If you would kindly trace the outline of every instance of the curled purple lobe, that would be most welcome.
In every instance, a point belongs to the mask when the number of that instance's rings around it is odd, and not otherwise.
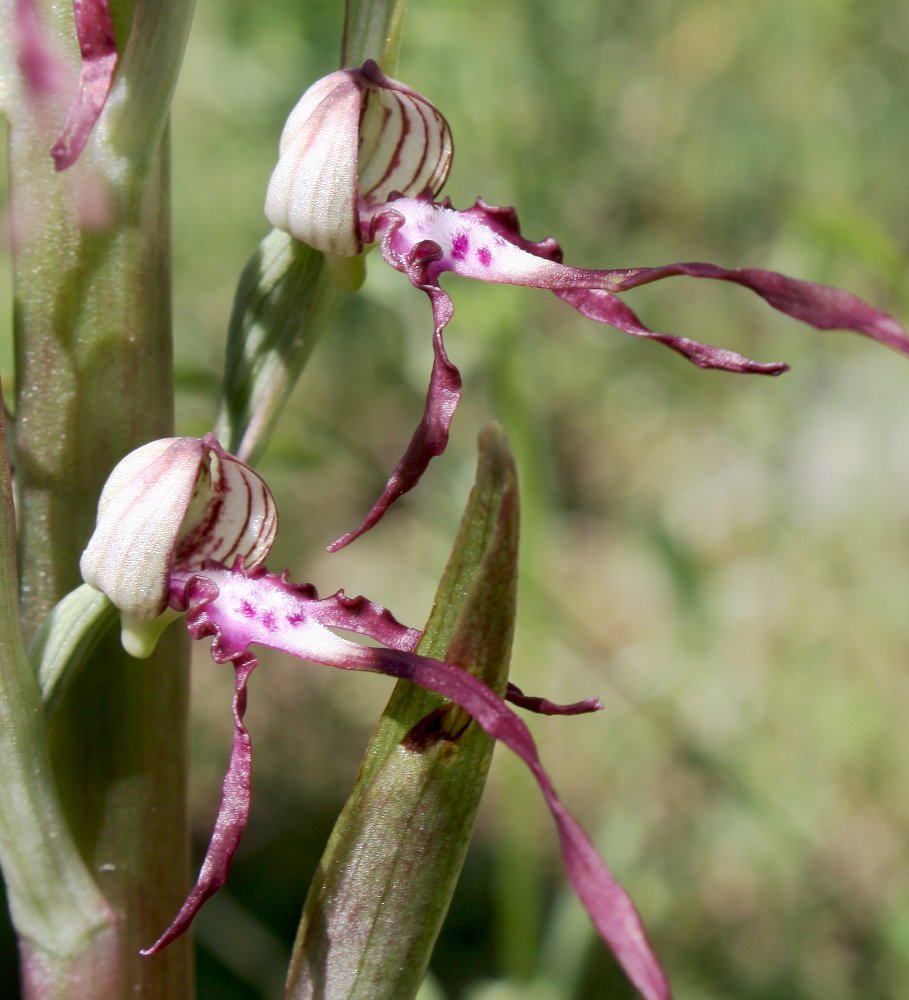
[[[506,700],[520,707],[538,714],[549,715],[571,715],[584,714],[603,709],[605,705],[597,698],[590,698],[568,704],[557,704],[545,698],[527,695],[513,683],[509,682],[505,696]]]
[[[649,329],[617,294],[665,278],[682,275],[731,282],[751,290],[778,311],[820,329],[841,329],[857,332],[909,356],[909,334],[897,320],[844,290],[788,277],[777,272],[755,268],[727,269],[704,262],[677,263],[658,267],[597,270],[572,268],[562,263],[562,250],[554,238],[536,242],[523,238],[515,210],[487,205],[480,199],[469,209],[456,211],[447,199],[436,203],[428,191],[419,197],[394,196],[382,207],[361,210],[361,226],[366,242],[378,242],[384,259],[430,297],[434,322],[434,364],[422,420],[381,494],[360,525],[331,544],[328,549],[335,552],[374,526],[398,498],[416,485],[432,458],[444,451],[461,388],[460,376],[444,350],[443,333],[454,312],[451,300],[438,283],[445,271],[480,280],[549,290],[588,319],[664,344],[700,368],[775,376],[789,369],[784,362],[756,362],[734,351]]]
[[[73,0],[74,15],[82,63],[80,71],[78,92],[51,152],[57,170],[61,171],[73,165],[83,150],[107,100],[117,62],[116,42],[107,0]]]
[[[233,663],[235,670],[235,690],[232,708],[234,723],[234,730],[228,766],[222,786],[222,795],[215,824],[201,869],[196,883],[171,924],[152,946],[139,952],[144,956],[151,956],[159,952],[187,930],[204,902],[225,884],[235,854],[248,821],[250,801],[252,752],[250,736],[243,722],[247,699],[247,682],[258,661],[253,655],[237,656]]]
[[[635,907],[582,830],[562,805],[541,763],[532,736],[523,721],[488,686],[462,668],[411,653],[417,634],[398,623],[382,606],[339,593],[321,601],[311,585],[298,586],[261,569],[245,574],[239,560],[232,570],[210,565],[203,574],[173,581],[174,607],[188,611],[187,623],[193,638],[212,637],[211,653],[216,662],[233,662],[237,671],[234,747],[213,837],[198,881],[174,922],[145,954],[153,954],[185,930],[204,901],[223,883],[249,811],[249,738],[242,726],[246,680],[256,662],[248,647],[255,643],[336,668],[371,672],[407,679],[458,704],[492,737],[503,742],[527,764],[542,792],[558,828],[565,865],[571,883],[604,941],[608,944],[628,976],[647,1000],[667,1000],[671,995],[667,981],[647,941]],[[549,714],[571,714],[603,707],[593,698],[567,707],[526,696],[514,687],[509,692],[515,700]],[[347,641],[329,630],[337,627],[393,643],[395,648],[364,647]]]
[[[416,486],[432,458],[442,454],[447,444],[452,419],[460,400],[462,383],[458,368],[448,359],[443,340],[443,330],[452,312],[450,297],[439,288],[426,289],[432,299],[435,324],[433,339],[434,360],[422,417],[405,452],[390,476],[381,494],[358,527],[328,545],[328,551],[338,551],[377,524],[395,501]]]

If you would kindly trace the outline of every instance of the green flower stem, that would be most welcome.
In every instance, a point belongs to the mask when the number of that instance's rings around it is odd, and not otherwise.
[[[48,153],[60,124],[57,114],[41,113],[22,86],[13,92],[9,56],[3,63],[9,105],[15,301],[17,489],[20,537],[21,598],[26,634],[31,636],[52,606],[79,583],[78,559],[93,526],[98,494],[109,471],[123,455],[145,441],[173,433],[170,297],[169,174],[166,111],[189,24],[190,2],[175,1],[138,5],[111,99],[78,163],[57,175]],[[153,940],[183,896],[187,880],[186,777],[187,761],[188,655],[177,634],[167,637],[154,658],[140,664],[126,656],[114,637],[101,641],[56,714],[50,736],[53,765],[70,832],[119,921],[119,987],[99,995],[174,998],[190,995],[192,980],[189,944],[179,944],[153,963],[139,958],[137,949]],[[44,2],[39,7],[49,42],[74,52],[73,18],[69,5]],[[63,984],[28,983],[35,997],[54,996]],[[121,3],[115,12],[119,24],[130,10]],[[88,964],[86,982],[97,974]]]
[[[83,861],[71,837],[56,792],[38,686],[26,655],[18,615],[18,582],[14,519],[2,413],[0,408],[0,622],[0,771],[0,856],[11,912],[18,931],[25,979],[35,990],[34,997],[66,996],[74,1000],[116,995],[119,956],[116,920]]]
[[[492,741],[461,710],[406,682],[398,683],[366,753],[356,785],[334,829],[310,889],[292,957],[286,995],[289,1000],[330,997],[334,1000],[405,1000],[417,994],[461,870],[492,755]],[[517,477],[500,428],[490,428],[481,437],[477,480],[418,652],[464,666],[502,694],[506,687],[514,619],[518,532]]]
[[[406,9],[406,0],[346,0],[345,21],[341,60],[342,66],[359,66],[368,58],[373,58],[387,73],[392,74],[397,63]]]

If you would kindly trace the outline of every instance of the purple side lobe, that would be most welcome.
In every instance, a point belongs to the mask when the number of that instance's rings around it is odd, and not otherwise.
[[[450,426],[461,395],[461,380],[459,370],[448,360],[443,341],[443,331],[453,311],[450,298],[439,287],[425,287],[432,301],[435,326],[433,341],[434,361],[422,418],[413,435],[405,453],[390,476],[382,493],[358,527],[342,536],[327,546],[328,551],[338,551],[373,527],[396,500],[416,486],[432,458],[442,454],[447,444]]]
[[[558,715],[573,715],[584,714],[604,709],[604,704],[597,698],[590,698],[568,704],[559,704],[542,697],[527,695],[513,683],[508,682],[505,699],[509,702],[534,713],[553,716]]]
[[[242,654],[233,659],[235,671],[235,692],[233,700],[234,731],[228,767],[222,786],[222,796],[213,832],[196,884],[170,925],[152,946],[140,951],[143,956],[155,955],[187,930],[204,902],[225,884],[233,858],[244,832],[249,817],[252,752],[250,736],[243,722],[247,698],[246,684],[258,661],[252,654]]]

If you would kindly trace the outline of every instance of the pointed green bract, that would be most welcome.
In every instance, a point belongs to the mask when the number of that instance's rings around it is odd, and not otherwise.
[[[326,996],[347,1000],[406,1000],[417,992],[461,870],[492,753],[492,741],[460,710],[404,680],[397,685],[364,758],[359,777],[326,848],[307,900],[290,967],[287,996],[293,1000]],[[516,474],[500,428],[492,427],[481,435],[477,478],[425,632],[417,651],[469,669],[500,694],[505,692],[514,620],[518,538],[518,498]]]
[[[118,617],[117,610],[107,597],[87,584],[83,584],[70,593],[57,604],[39,628],[28,649],[28,654],[36,675],[47,718],[51,719],[61,703],[70,684],[90,657],[102,636],[116,624]]]
[[[328,273],[323,254],[274,229],[261,242],[244,268],[237,290],[229,328],[222,399],[215,434],[228,451],[252,464],[264,449],[273,428],[319,337],[337,293],[338,286]]]

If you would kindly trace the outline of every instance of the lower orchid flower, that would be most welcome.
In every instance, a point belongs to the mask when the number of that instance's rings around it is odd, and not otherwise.
[[[498,694],[464,668],[413,653],[421,633],[398,622],[388,610],[362,597],[349,598],[342,591],[321,600],[312,585],[293,585],[285,575],[270,574],[262,565],[277,528],[274,501],[262,478],[222,449],[212,434],[202,439],[182,438],[154,442],[128,455],[113,472],[102,495],[96,529],[82,560],[83,577],[121,609],[128,648],[138,654],[151,652],[148,637],[156,631],[152,624],[184,614],[192,638],[212,637],[211,654],[216,663],[231,663],[235,669],[234,728],[231,752],[213,833],[196,884],[171,924],[143,954],[154,955],[187,930],[203,903],[224,884],[250,812],[251,739],[243,721],[249,678],[258,661],[250,646],[263,646],[328,666],[404,678],[459,705],[493,738],[504,743],[525,762],[539,786],[556,823],[568,877],[598,931],[642,994],[650,1000],[670,997],[669,986],[651,950],[633,904],[585,834],[559,800],[527,727]],[[505,697],[523,707],[549,715],[584,713],[603,708],[596,698],[565,706],[526,696],[511,684]],[[336,634],[337,629],[381,642],[381,647],[363,646]],[[149,627],[137,632],[137,620]]]
[[[588,318],[630,334],[659,341],[702,368],[776,376],[789,368],[784,362],[759,363],[725,349],[649,329],[617,295],[629,289],[677,275],[728,281],[750,289],[774,308],[819,329],[853,330],[909,355],[909,334],[897,320],[846,291],[760,269],[729,269],[698,262],[607,270],[580,269],[563,265],[561,248],[553,238],[534,243],[523,238],[514,209],[490,207],[481,200],[461,212],[435,198],[445,181],[451,161],[451,137],[445,118],[424,98],[386,76],[370,61],[361,69],[340,70],[311,87],[291,113],[281,139],[279,160],[269,185],[265,212],[271,224],[318,249],[346,256],[359,253],[366,245],[378,244],[384,260],[430,297],[434,321],[434,361],[423,417],[380,496],[359,526],[328,547],[337,550],[374,526],[394,502],[416,485],[431,459],[443,452],[461,391],[461,377],[444,350],[443,333],[453,314],[453,302],[438,282],[446,271],[466,277],[548,290]]]

